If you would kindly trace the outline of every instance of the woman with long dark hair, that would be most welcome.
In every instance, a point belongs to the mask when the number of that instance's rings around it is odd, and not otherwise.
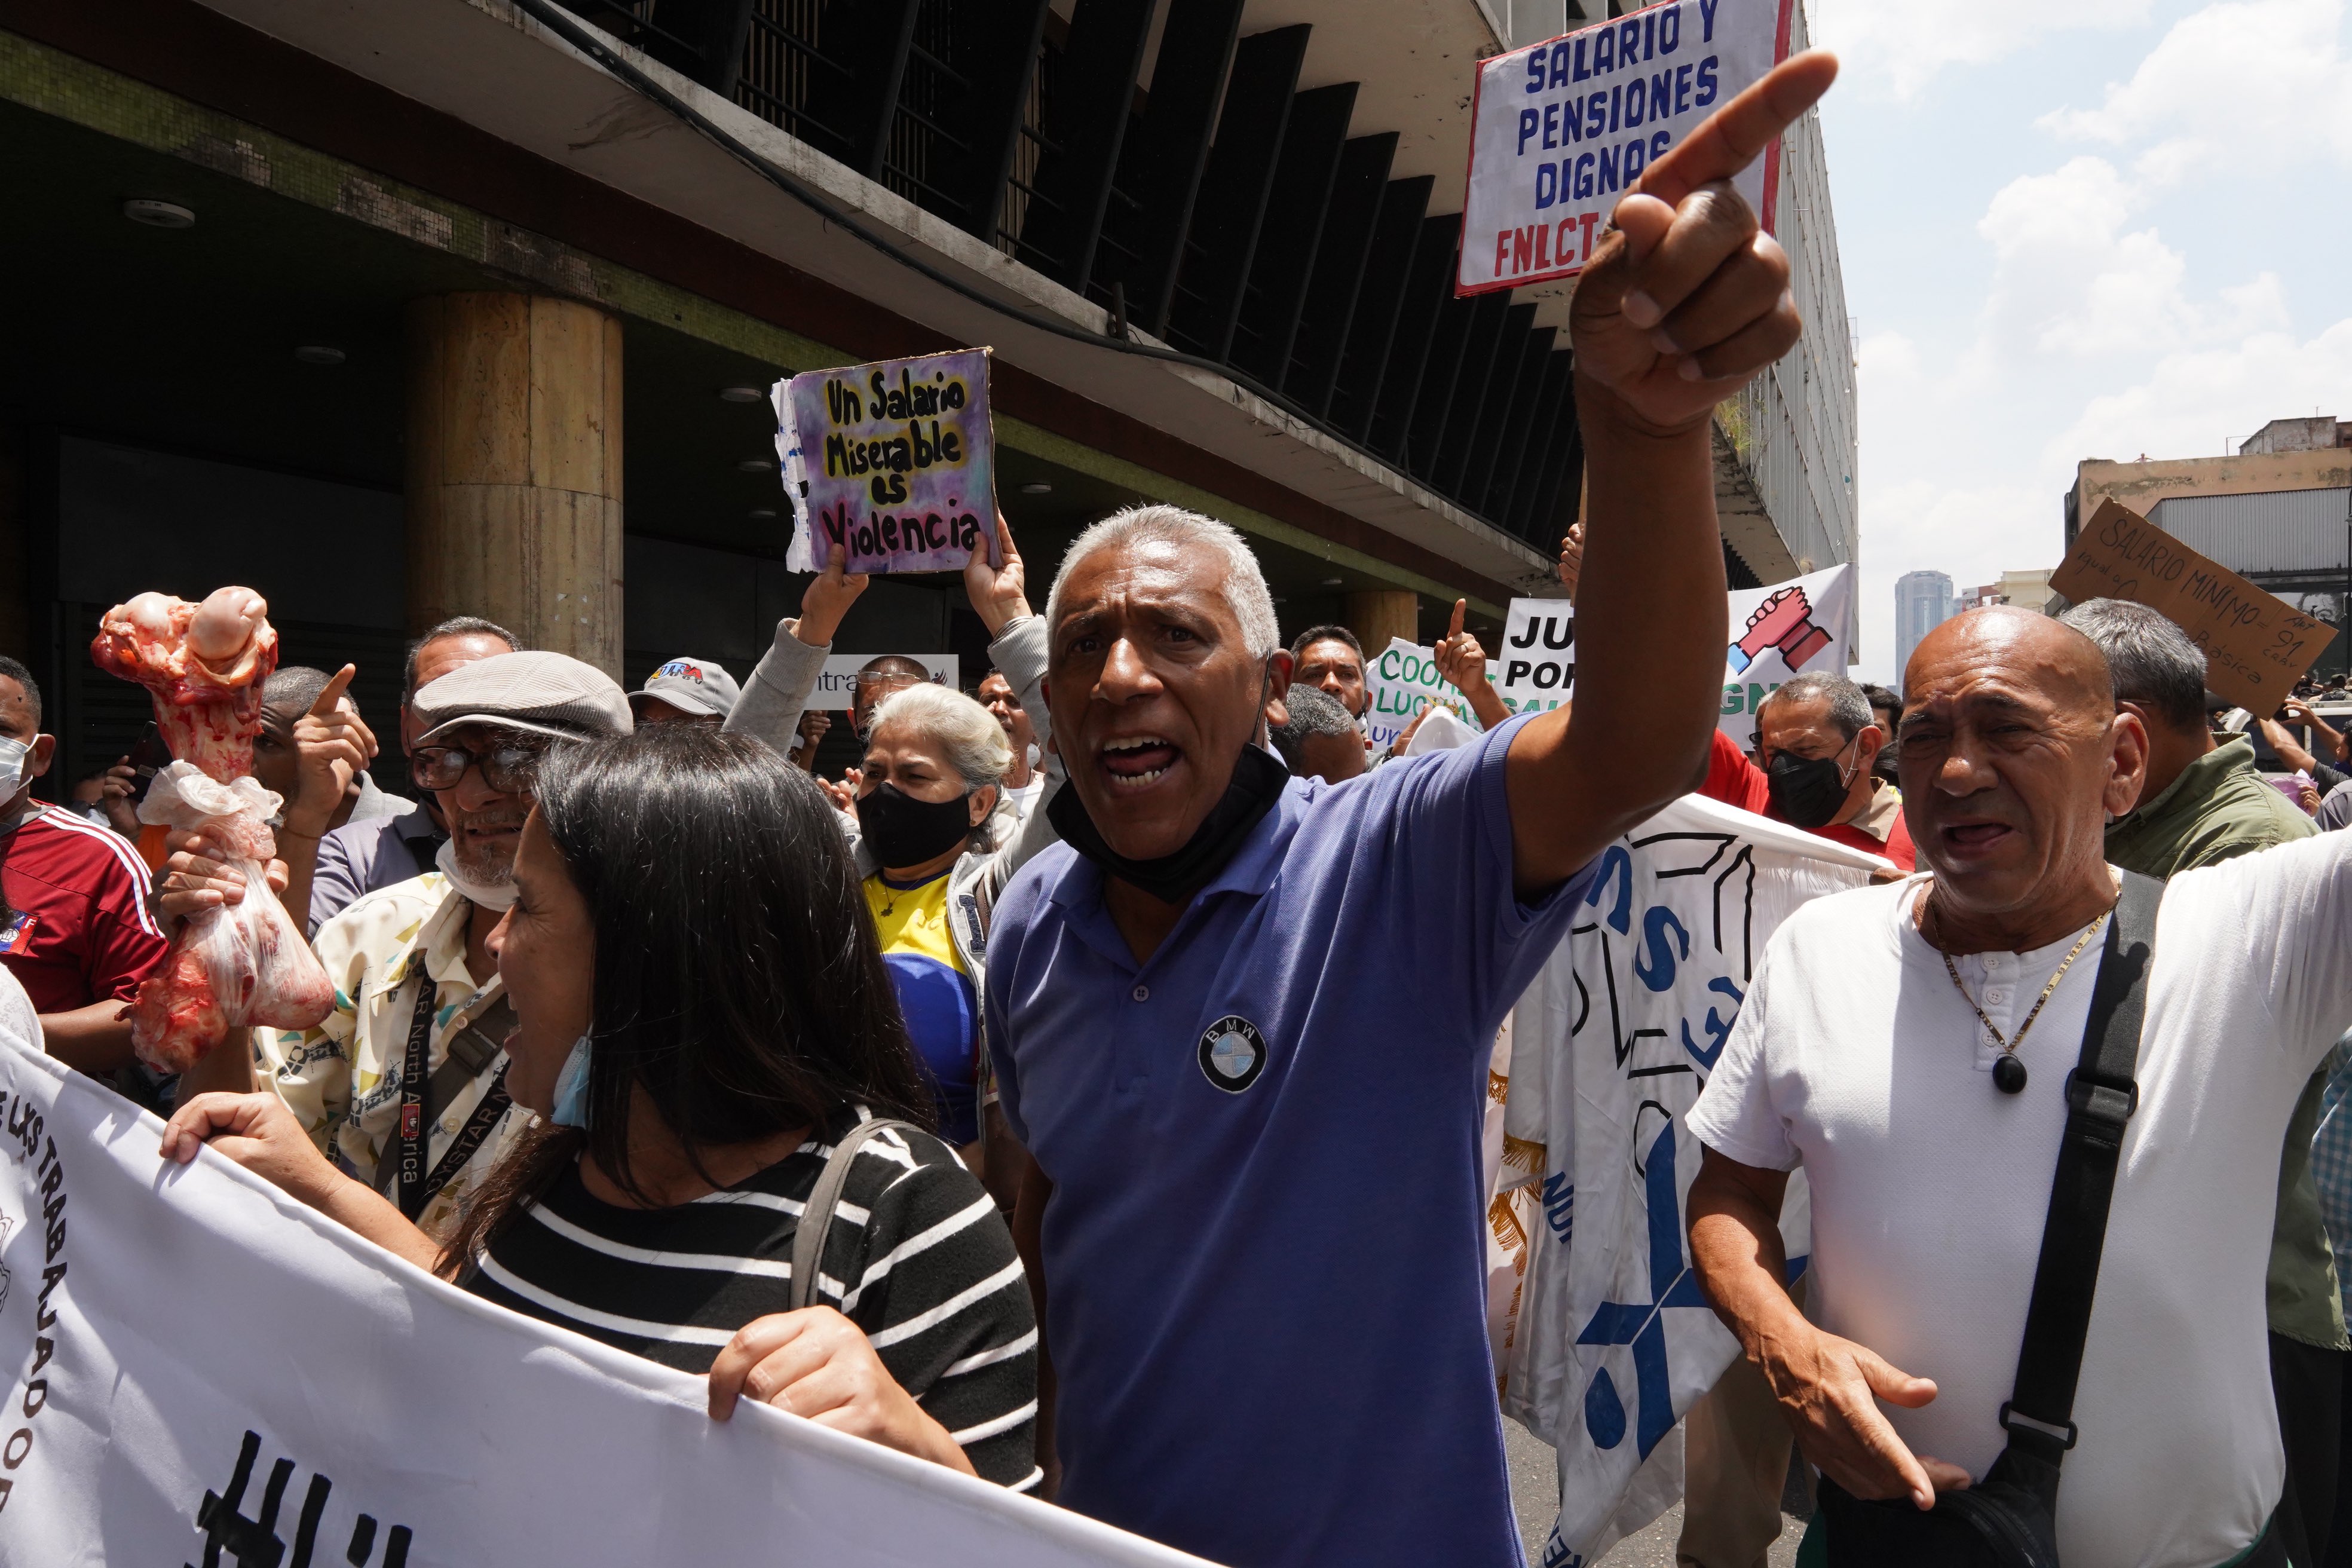
[[[847,849],[817,786],[761,742],[695,725],[662,725],[551,754],[515,859],[518,900],[491,939],[518,1020],[505,1079],[516,1105],[541,1114],[474,1199],[446,1249],[426,1237],[380,1195],[331,1166],[273,1095],[203,1094],[180,1109],[165,1132],[163,1155],[184,1162],[202,1141],[371,1239],[495,1302],[710,1379],[711,1413],[724,1419],[740,1394],[1018,1489],[1034,1485],[1035,1333],[1029,1295],[1004,1223],[953,1152],[926,1131],[931,1111]],[[919,1124],[862,1133],[820,1243],[811,1306],[793,1310],[795,1232],[835,1146],[877,1116]]]

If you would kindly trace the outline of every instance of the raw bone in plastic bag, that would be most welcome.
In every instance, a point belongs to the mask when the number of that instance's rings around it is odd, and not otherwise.
[[[241,873],[246,891],[238,902],[205,910],[182,921],[161,968],[142,983],[131,1009],[134,1048],[141,1061],[160,1074],[184,1073],[235,1027],[252,1024],[299,1031],[319,1023],[333,1006],[333,986],[266,879],[266,864],[276,849],[268,822],[281,800],[247,775],[221,784],[188,761],[178,761],[158,773],[138,813],[142,822],[204,834],[210,854]]]

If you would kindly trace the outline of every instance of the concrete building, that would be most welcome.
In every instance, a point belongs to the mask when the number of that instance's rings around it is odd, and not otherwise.
[[[2331,626],[2345,627],[2347,601],[2352,601],[2352,423],[2323,416],[2274,420],[2248,438],[2234,456],[2123,462],[2092,458],[2078,464],[2077,483],[2065,496],[2065,538],[2070,550],[2081,525],[2112,497],[2200,552]],[[2313,668],[2322,678],[2346,669],[2349,638],[2338,636]]]
[[[144,721],[144,694],[92,672],[85,650],[100,609],[141,588],[192,595],[239,579],[269,595],[289,662],[359,665],[362,706],[386,731],[404,637],[449,612],[482,613],[633,681],[681,651],[745,669],[798,599],[762,390],[785,373],[978,343],[992,346],[1000,497],[1041,588],[1075,531],[1118,505],[1155,499],[1213,512],[1252,536],[1290,630],[1319,619],[1426,642],[1456,596],[1492,637],[1512,595],[1549,590],[1556,539],[1577,512],[1583,471],[1565,350],[1566,289],[1455,299],[1452,287],[1475,61],[1598,14],[1601,0],[1415,0],[1369,9],[1315,0],[395,0],[328,7],[290,0],[20,0],[0,16],[0,156],[12,200],[0,277],[18,303],[0,335],[0,649],[24,656],[49,689],[63,782],[113,760]],[[1727,559],[1738,582],[1767,582],[1853,557],[1853,373],[1819,128],[1810,115],[1784,142],[1780,228],[1811,328],[1804,344],[1717,421]],[[875,584],[842,632],[844,652],[955,653],[976,679],[985,641],[955,582],[909,577]]]
[[[1895,673],[1898,683],[1916,644],[1960,608],[1950,576],[1938,571],[1916,571],[1901,575],[1895,583]]]
[[[2025,608],[2039,613],[2046,613],[2056,595],[2050,584],[2055,567],[2030,571],[2004,571],[1993,587],[1997,603]]]

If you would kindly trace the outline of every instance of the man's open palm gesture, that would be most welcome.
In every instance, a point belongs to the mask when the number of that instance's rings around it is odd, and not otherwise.
[[[1616,395],[1637,425],[1663,433],[1687,429],[1796,343],[1801,323],[1789,290],[1788,258],[1729,182],[1826,91],[1838,71],[1834,57],[1816,50],[1787,60],[1715,113],[1682,143],[1651,166],[1614,210],[1612,231],[1579,283],[1571,302],[1571,338],[1580,372]]]

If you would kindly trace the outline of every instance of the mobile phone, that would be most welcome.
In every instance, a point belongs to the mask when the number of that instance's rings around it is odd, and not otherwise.
[[[139,782],[131,798],[134,802],[142,801],[157,773],[173,761],[169,749],[161,737],[159,726],[152,720],[128,753],[127,759],[137,773]]]

